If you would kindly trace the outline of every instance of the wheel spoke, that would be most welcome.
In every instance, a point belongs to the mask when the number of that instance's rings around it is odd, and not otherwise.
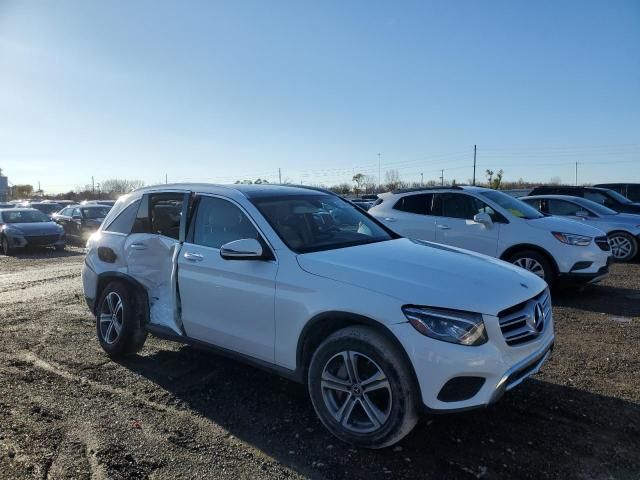
[[[379,371],[373,375],[365,380],[363,380],[360,384],[364,392],[368,392],[385,388],[389,388],[389,383],[386,377],[383,372]]]
[[[348,376],[351,383],[358,383],[357,366],[357,361],[355,357],[355,353],[351,351],[342,352],[342,357],[346,367]]]
[[[325,370],[323,373],[321,380],[321,384],[322,388],[345,392],[350,392],[350,381],[341,379],[331,374]]]
[[[353,409],[356,403],[356,399],[353,395],[349,394],[345,401],[338,411],[337,411],[335,415],[337,420],[343,425],[347,425],[353,411]]]
[[[122,301],[118,296],[118,300],[115,306],[114,312],[113,310],[114,315],[117,315],[122,311],[123,307]]]
[[[375,427],[375,428],[379,428],[383,421],[385,417],[384,413],[379,410],[373,403],[365,393],[359,400],[364,410],[368,417]]]
[[[113,314],[114,313],[113,294],[111,293],[109,293],[106,298],[106,302],[109,310],[109,313]]]
[[[117,321],[119,320],[115,319],[114,320],[112,323],[113,327],[114,328],[116,333],[116,337],[119,336],[122,329],[122,324]]]
[[[112,343],[113,341],[111,338],[114,328],[114,322],[111,322],[108,327],[105,334],[105,341],[108,343]]]
[[[100,322],[101,324],[106,323],[108,323],[112,322],[112,315],[103,313],[100,316]]]

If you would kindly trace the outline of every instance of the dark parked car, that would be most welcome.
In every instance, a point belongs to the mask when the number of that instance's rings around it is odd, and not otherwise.
[[[547,185],[534,188],[529,194],[529,196],[546,195],[564,195],[585,198],[605,206],[619,213],[627,213],[640,214],[640,203],[635,203],[630,200],[616,191],[610,189],[595,187],[565,186]]]
[[[35,202],[30,204],[30,207],[39,210],[50,218],[64,207],[61,205],[56,203],[44,202]]]
[[[67,207],[53,215],[53,220],[63,227],[67,235],[79,240],[86,240],[91,234],[97,230],[112,207],[93,204],[91,205],[78,205]]]
[[[43,247],[50,246],[54,247],[58,250],[64,250],[66,243],[64,230],[58,225],[52,221],[44,214],[36,209],[20,208],[0,209],[0,246],[4,255],[9,255],[17,249],[34,246],[39,246]]]
[[[11,203],[0,203],[0,209],[13,208],[15,207],[15,205]]]
[[[629,199],[634,202],[640,202],[640,183],[610,183],[606,184],[599,184],[594,187],[598,187],[610,189],[616,191]]]

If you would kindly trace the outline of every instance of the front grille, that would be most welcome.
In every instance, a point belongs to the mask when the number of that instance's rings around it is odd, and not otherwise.
[[[610,249],[610,245],[607,237],[605,236],[600,236],[602,237],[597,237],[595,238],[595,242],[601,250],[605,251],[609,251]]]
[[[500,327],[507,344],[512,346],[528,342],[538,337],[545,327],[545,325],[551,316],[551,302],[549,290],[545,289],[543,292],[529,300],[504,310],[498,314]]]
[[[41,246],[50,245],[55,243],[59,240],[59,235],[52,235],[30,236],[24,236],[28,243],[28,245],[35,246]]]

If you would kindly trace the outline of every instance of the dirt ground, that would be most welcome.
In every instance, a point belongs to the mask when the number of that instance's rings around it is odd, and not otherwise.
[[[286,478],[415,479],[419,478],[640,479],[640,263],[615,266],[607,281],[579,292],[556,292],[553,297],[557,339],[554,354],[538,376],[529,380],[488,409],[468,413],[426,417],[399,446],[381,451],[355,450],[333,438],[318,422],[302,386],[207,352],[150,337],[140,355],[117,363],[105,357],[95,338],[95,327],[83,299],[79,273],[83,258],[80,249],[69,249],[66,253],[36,252],[13,258],[0,257],[0,479],[45,478],[163,478],[231,478],[235,479]]]

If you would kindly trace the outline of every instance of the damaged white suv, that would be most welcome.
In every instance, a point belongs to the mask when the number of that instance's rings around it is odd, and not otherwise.
[[[96,318],[97,336],[104,350],[112,357],[139,351],[149,332],[164,339],[205,346],[307,384],[310,398],[321,421],[336,437],[361,447],[380,448],[396,443],[412,429],[422,411],[453,411],[488,406],[541,367],[553,348],[554,336],[550,296],[545,282],[529,272],[496,259],[450,247],[402,238],[352,204],[330,193],[318,189],[284,186],[179,184],[141,189],[120,199],[90,241],[82,275],[86,299]]]

